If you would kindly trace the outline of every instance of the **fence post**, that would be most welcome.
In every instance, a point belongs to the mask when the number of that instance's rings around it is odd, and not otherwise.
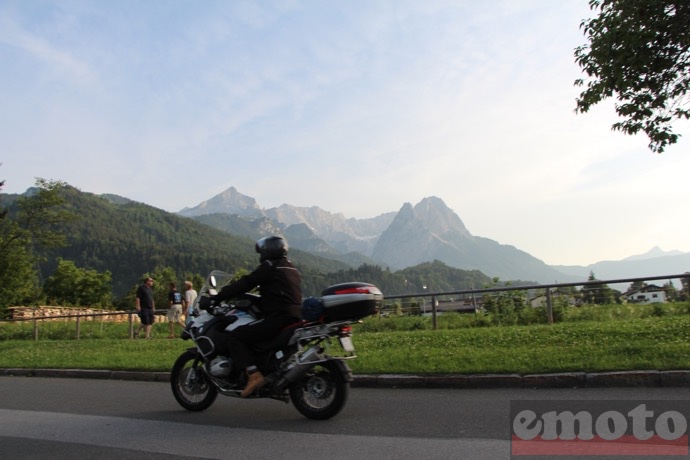
[[[78,313],[77,312],[76,319],[76,339],[79,340],[80,338],[80,323],[81,315]]]
[[[553,324],[554,322],[553,315],[553,311],[551,299],[551,295],[550,288],[546,288],[546,292],[547,314],[548,324]]]
[[[432,308],[432,322],[433,330],[437,330],[437,304],[435,296],[431,296]]]
[[[33,330],[34,340],[37,341],[38,341],[38,326],[37,324],[36,313],[34,309],[33,314]]]

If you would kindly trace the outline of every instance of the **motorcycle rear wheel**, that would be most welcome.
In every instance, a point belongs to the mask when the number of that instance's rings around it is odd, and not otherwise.
[[[339,413],[346,403],[349,391],[349,383],[345,379],[338,365],[332,361],[327,361],[313,366],[302,379],[290,385],[289,390],[291,401],[299,412],[307,418],[319,420],[329,419]]]
[[[186,351],[177,359],[173,366],[170,379],[172,391],[175,398],[180,405],[187,410],[192,411],[202,411],[210,407],[215,400],[218,394],[216,387],[210,381],[201,367],[203,363],[197,360],[197,354],[192,351]]]

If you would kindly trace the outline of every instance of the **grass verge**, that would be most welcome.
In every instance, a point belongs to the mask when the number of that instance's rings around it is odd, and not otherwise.
[[[444,374],[510,373],[526,374],[577,371],[593,372],[644,369],[670,370],[677,369],[690,369],[690,315],[680,315],[601,322],[582,321],[550,325],[513,326],[405,331],[367,332],[367,323],[357,327],[353,338],[357,349],[358,358],[349,362],[355,373],[366,374],[392,373],[413,374],[425,373]],[[181,352],[191,346],[191,342],[164,339],[144,340],[125,339],[127,330],[111,328],[107,335],[114,335],[121,338],[95,337],[88,339],[23,340],[7,339],[0,341],[0,368],[38,368],[167,371]]]

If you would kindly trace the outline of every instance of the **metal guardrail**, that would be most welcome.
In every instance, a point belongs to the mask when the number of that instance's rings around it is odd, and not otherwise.
[[[433,329],[437,329],[438,304],[437,297],[462,295],[463,296],[479,294],[483,295],[501,292],[512,291],[545,290],[547,317],[549,324],[553,324],[553,308],[551,296],[551,290],[561,288],[583,286],[594,286],[662,280],[681,279],[690,279],[690,271],[689,273],[670,275],[604,280],[595,280],[582,282],[560,283],[519,286],[511,286],[477,289],[450,291],[426,292],[411,294],[385,296],[383,300],[402,299],[430,298],[431,307],[432,325]],[[688,295],[690,299],[690,291]]]

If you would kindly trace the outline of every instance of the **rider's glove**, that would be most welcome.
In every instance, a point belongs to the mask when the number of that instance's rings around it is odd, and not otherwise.
[[[199,299],[198,306],[200,310],[202,310],[211,311],[212,307],[216,303],[213,298],[215,296],[201,296]]]

